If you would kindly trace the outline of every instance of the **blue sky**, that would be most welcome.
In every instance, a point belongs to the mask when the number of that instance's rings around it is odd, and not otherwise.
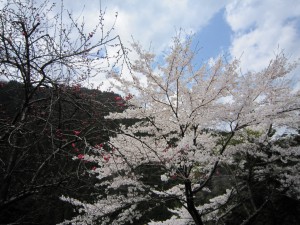
[[[112,23],[115,13],[118,12],[118,17],[116,25],[116,31],[121,37],[125,45],[129,45],[133,37],[142,44],[146,50],[150,47],[155,53],[160,54],[170,43],[172,38],[180,28],[189,33],[194,33],[196,40],[202,48],[200,52],[199,59],[200,63],[206,61],[219,55],[225,55],[227,59],[237,58],[241,60],[241,66],[244,73],[250,70],[260,70],[266,67],[271,59],[282,50],[291,61],[300,58],[300,0],[209,0],[129,0],[102,0],[102,9],[106,8],[106,16],[105,23],[108,25]],[[84,5],[85,7],[83,14],[89,23],[86,25],[92,25],[94,19],[99,11],[99,0],[83,0],[79,1],[69,0],[65,0],[65,6],[72,8],[74,13],[81,12]],[[294,74],[294,79],[299,79],[300,70],[298,69]]]
[[[199,60],[206,62],[209,58],[213,57],[213,58],[217,57],[221,55],[226,57],[229,53],[229,49],[231,41],[231,37],[233,33],[229,25],[225,20],[225,9],[222,9],[214,15],[207,25],[205,26],[195,34],[195,43],[201,48],[199,56]]]
[[[159,55],[164,49],[170,45],[172,38],[180,28],[187,33],[195,33],[195,40],[201,48],[199,59],[200,64],[219,55],[224,55],[228,59],[236,58],[240,59],[243,72],[251,70],[260,70],[267,66],[271,59],[282,50],[290,60],[300,59],[300,0],[294,0],[175,0],[101,0],[102,9],[106,9],[105,24],[108,28],[115,19],[116,11],[118,15],[114,33],[119,34],[124,44],[129,46],[133,36],[146,50],[151,46],[152,51]],[[100,5],[100,0],[64,0],[65,7],[73,12],[74,17],[84,16],[87,28],[91,30],[97,21]],[[293,75],[295,79],[300,79],[300,71],[299,66]],[[60,0],[49,1],[61,4]],[[35,0],[39,3],[44,0]]]

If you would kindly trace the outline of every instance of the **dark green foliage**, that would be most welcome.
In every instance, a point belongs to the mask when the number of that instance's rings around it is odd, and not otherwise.
[[[293,161],[283,163],[280,159],[268,162],[263,159],[263,158],[244,153],[236,154],[235,165],[224,167],[225,171],[222,172],[223,175],[227,175],[229,179],[224,181],[224,184],[234,187],[239,192],[231,200],[230,204],[237,205],[221,219],[219,224],[225,224],[236,225],[240,224],[267,225],[282,225],[294,225],[299,224],[300,218],[300,202],[298,198],[288,193],[290,187],[282,188],[282,184],[278,181],[280,180],[279,175],[273,168],[279,167],[286,168],[291,167],[297,162]],[[257,143],[257,151],[264,153],[270,158],[279,154],[271,150],[272,146],[280,146],[287,149],[292,146],[299,146],[299,135],[290,135],[286,137],[281,137],[275,141],[263,144],[264,143]],[[236,166],[240,161],[245,160],[244,168],[242,169]],[[264,171],[263,175],[257,171]],[[266,167],[271,169],[265,171]],[[253,133],[249,134],[250,137]]]
[[[25,99],[25,92],[22,84],[14,81],[1,83],[0,94],[0,129],[1,133],[0,150],[0,181],[1,185],[0,208],[0,223],[11,223],[22,224],[26,223],[47,224],[55,224],[76,215],[74,209],[71,205],[59,201],[59,197],[63,195],[69,196],[83,200],[92,200],[92,193],[98,192],[94,189],[95,179],[85,172],[95,166],[91,163],[79,160],[71,159],[90,150],[86,143],[94,145],[107,141],[112,131],[116,129],[118,125],[114,122],[105,120],[104,116],[110,112],[122,110],[116,104],[115,97],[119,96],[109,92],[104,92],[76,87],[59,86],[53,87],[40,87],[31,98],[26,113],[26,117],[22,123],[15,122],[20,118]]]

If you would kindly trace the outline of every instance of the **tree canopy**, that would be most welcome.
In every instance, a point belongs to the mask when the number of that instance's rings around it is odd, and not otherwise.
[[[103,117],[111,110],[116,110],[116,104],[114,98],[119,96],[113,93],[104,93],[97,90],[88,90],[80,87],[87,84],[89,78],[107,70],[108,64],[112,66],[118,64],[118,60],[125,60],[126,54],[118,35],[112,33],[113,27],[105,27],[103,21],[104,11],[99,12],[98,21],[95,26],[87,28],[84,21],[74,17],[71,13],[65,9],[62,0],[60,6],[48,1],[22,0],[1,1],[0,18],[0,114],[0,223],[8,223],[23,224],[30,223],[55,224],[73,215],[72,209],[58,201],[59,196],[67,193],[73,196],[87,198],[87,193],[93,186],[92,181],[85,172],[86,168],[92,169],[94,165],[73,161],[71,157],[80,157],[87,149],[87,141],[93,144],[97,141],[107,140],[109,134],[103,130],[107,126],[111,128],[113,123],[104,123]],[[111,58],[109,54],[96,54],[112,48],[120,53]]]
[[[205,65],[197,69],[193,64],[196,52],[191,49],[191,38],[184,41],[179,37],[175,37],[173,43],[163,61],[155,63],[155,55],[143,50],[136,42],[132,46],[139,58],[132,64],[132,73],[130,78],[109,73],[115,80],[114,85],[127,97],[123,98],[127,107],[123,112],[111,113],[106,119],[137,119],[133,125],[123,125],[108,142],[101,146],[94,146],[92,153],[84,155],[83,159],[99,164],[91,173],[96,175],[99,180],[99,185],[106,191],[93,201],[88,203],[65,197],[63,199],[80,207],[83,214],[70,221],[86,224],[96,221],[100,224],[117,224],[135,221],[146,221],[150,224],[207,224],[213,223],[249,224],[261,215],[268,214],[272,204],[281,196],[292,199],[299,199],[299,146],[292,141],[283,146],[277,143],[273,130],[281,127],[299,129],[299,93],[291,90],[287,76],[297,64],[289,64],[285,56],[281,54],[271,61],[263,71],[240,74],[238,59],[226,64],[220,57],[211,65]],[[150,211],[164,206],[167,218],[150,218]]]

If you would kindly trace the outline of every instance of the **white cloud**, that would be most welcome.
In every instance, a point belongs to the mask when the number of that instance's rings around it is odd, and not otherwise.
[[[236,57],[241,59],[244,72],[248,70],[259,70],[267,66],[270,59],[274,58],[282,49],[286,56],[292,60],[295,60],[300,57],[300,43],[299,45],[300,31],[299,27],[300,21],[300,5],[298,0],[266,0],[262,1],[258,0],[249,0],[239,1],[235,0],[226,6],[226,17],[227,21],[234,33],[230,49],[230,53],[232,57]]]
[[[97,22],[100,9],[100,1],[103,9],[107,9],[104,23],[107,29],[113,24],[115,17],[115,13],[118,12],[118,16],[114,33],[120,35],[124,44],[128,47],[133,38],[140,42],[145,49],[151,45],[155,53],[160,53],[170,43],[171,39],[181,27],[188,32],[198,32],[209,23],[210,19],[218,12],[222,9],[226,8],[226,19],[233,32],[232,41],[229,51],[232,57],[241,58],[243,71],[252,70],[259,70],[267,66],[270,59],[283,49],[285,53],[291,60],[300,58],[300,4],[299,0],[221,0],[223,1],[215,0],[208,1],[202,0],[150,0],[146,1],[138,0],[83,0],[79,1],[69,0],[64,0],[64,4],[65,8],[73,11],[74,17],[84,16],[88,33],[92,29]],[[61,0],[54,0],[59,7]],[[44,0],[37,0],[38,3]],[[94,77],[93,81],[97,81]]]
[[[221,1],[215,0],[211,1],[199,0],[153,0],[149,1],[133,0],[128,0],[124,1],[118,0],[102,0],[102,10],[106,9],[106,15],[104,23],[106,27],[110,27],[115,19],[115,13],[118,12],[118,16],[115,28],[115,34],[119,34],[124,44],[129,47],[133,37],[137,41],[146,49],[151,46],[151,50],[157,53],[161,53],[164,49],[170,43],[172,38],[180,28],[187,32],[196,32],[203,27],[208,24],[209,20],[221,9],[225,6],[228,1]],[[86,25],[93,28],[93,23],[97,22],[96,18],[99,12],[100,8],[98,0],[78,1],[75,4],[73,0],[64,0],[66,8],[71,8],[75,17],[82,15],[85,17]],[[109,86],[108,81],[105,81],[103,86],[105,89]],[[135,58],[135,54],[130,54],[131,59]],[[96,77],[90,81],[97,83]],[[85,3],[85,8],[82,13],[82,8]]]
[[[299,31],[300,17],[300,5],[298,0],[245,0],[241,1],[237,0],[220,1],[188,0],[153,0],[149,1],[131,0],[124,1],[118,0],[102,0],[102,7],[107,9],[107,16],[104,22],[108,26],[112,24],[114,17],[116,11],[118,15],[116,26],[116,33],[121,35],[123,43],[128,46],[133,38],[141,43],[144,48],[149,47],[151,42],[152,49],[159,54],[171,41],[171,37],[175,35],[176,30],[182,28],[186,31],[198,32],[209,23],[210,19],[222,8],[226,7],[226,19],[234,33],[233,33],[231,45],[229,50],[232,57],[236,57],[241,59],[243,71],[252,70],[259,70],[267,66],[270,60],[283,49],[285,54],[292,60],[296,59],[300,57]],[[86,4],[85,11],[89,13],[86,16],[89,27],[94,22],[99,10],[99,1],[81,1],[75,5],[72,0],[65,0],[66,7],[70,6],[77,10],[77,12],[81,12],[83,4]]]
[[[108,17],[106,22],[111,23],[111,19],[118,11],[118,17],[116,25],[116,33],[120,34],[121,37],[125,44],[126,44],[132,41],[132,36],[137,40],[145,47],[152,45],[153,49],[157,52],[160,52],[163,48],[167,46],[170,41],[171,37],[175,35],[175,32],[181,28],[188,32],[196,32],[208,23],[211,18],[222,8],[223,8],[228,1],[224,1],[186,0],[153,0],[149,1],[133,0],[122,1],[120,0],[102,0],[102,8],[106,8]],[[84,12],[89,12],[84,16],[86,16],[88,23],[93,23],[93,19],[99,11],[99,0],[79,1],[75,4],[73,0],[65,0],[65,6],[71,8],[79,15],[84,4],[85,4]]]

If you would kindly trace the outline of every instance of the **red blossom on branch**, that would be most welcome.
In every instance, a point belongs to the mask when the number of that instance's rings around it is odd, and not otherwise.
[[[122,97],[118,96],[117,97],[116,95],[115,100],[118,101],[122,100]]]
[[[79,84],[74,85],[72,87],[74,92],[79,92],[81,88],[81,85]]]
[[[177,174],[176,176],[175,174],[171,176],[171,179],[177,179]]]
[[[56,135],[55,133],[56,137],[59,137],[57,138],[61,139],[63,138],[63,134],[61,130],[62,129],[57,129],[56,131]]]
[[[110,155],[104,155],[103,158],[106,162],[108,162],[110,158]]]
[[[84,159],[84,155],[82,154],[80,154],[76,157],[78,157],[78,159]]]
[[[133,95],[129,93],[125,98],[126,102],[127,101],[133,98]]]
[[[121,102],[117,102],[117,105],[121,107],[125,106],[125,104]]]
[[[73,131],[74,135],[78,136],[81,132],[79,131],[75,130]]]
[[[102,143],[95,145],[95,148],[99,149],[103,148],[104,144],[103,146],[103,143]]]

